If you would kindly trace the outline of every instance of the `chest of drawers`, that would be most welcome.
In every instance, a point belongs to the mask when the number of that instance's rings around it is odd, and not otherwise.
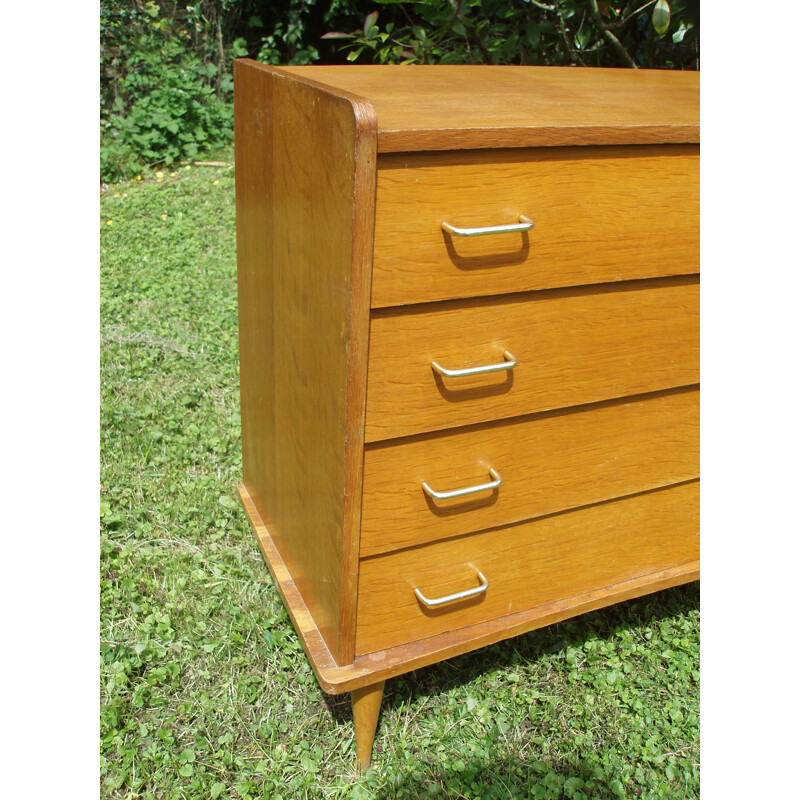
[[[239,493],[262,551],[323,691],[352,693],[359,760],[368,765],[385,679],[588,610],[699,578],[699,75],[692,73],[513,67],[270,67],[242,59],[235,64],[235,127],[243,477]]]

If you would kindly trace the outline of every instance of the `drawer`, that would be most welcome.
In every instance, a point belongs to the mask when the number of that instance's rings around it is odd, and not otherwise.
[[[356,653],[369,653],[566,599],[699,559],[699,481],[692,482],[499,529],[363,560],[360,565],[356,642]],[[479,571],[490,585],[482,594],[434,608],[427,608],[414,593],[418,588],[428,600],[480,587]]]
[[[372,291],[372,307],[378,307],[699,272],[699,145],[639,146],[623,147],[540,148],[380,155],[378,161]],[[462,229],[518,223],[520,214],[534,221],[530,231],[466,237],[444,232],[442,221]]]
[[[393,438],[697,383],[699,379],[699,278],[693,276],[520,294],[477,301],[452,301],[406,309],[374,311],[371,318],[365,434],[365,442]],[[450,378],[437,373],[432,362],[448,370],[492,365],[509,366],[509,354],[517,363],[512,369]]]
[[[692,479],[699,476],[699,390],[692,388],[633,400],[619,400],[583,410],[554,412],[404,440],[400,442],[368,446],[365,452],[362,510],[361,556],[372,555],[569,509]],[[498,477],[502,484],[473,493],[447,498],[435,498],[423,489],[423,482],[438,494],[497,482]]]

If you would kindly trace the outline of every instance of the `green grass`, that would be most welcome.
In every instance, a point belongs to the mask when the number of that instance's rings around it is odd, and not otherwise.
[[[387,682],[372,770],[358,777],[348,698],[326,696],[318,688],[234,495],[241,468],[239,437],[233,169],[192,167],[110,188],[101,199],[102,293],[101,795],[116,798],[599,798],[695,797],[699,795],[699,589],[696,583],[595,612]]]

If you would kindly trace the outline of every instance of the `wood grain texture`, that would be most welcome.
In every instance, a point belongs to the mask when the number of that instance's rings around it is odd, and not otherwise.
[[[331,652],[339,662],[352,660],[360,500],[366,356],[370,283],[369,278],[375,166],[375,116],[369,102],[331,92],[251,61],[235,61],[235,132],[243,474],[249,495],[269,525],[272,538]]]
[[[550,412],[369,446],[365,453],[361,556],[369,556],[620,497],[699,477],[699,390],[692,388],[614,401],[570,411]],[[488,470],[493,467],[503,480],[499,488],[448,500],[431,499],[421,488],[423,480],[435,489],[444,491],[491,481]]]
[[[370,765],[372,755],[373,745],[385,683],[381,681],[375,684],[355,689],[351,694],[351,700],[355,731],[357,754],[361,771],[366,772]]]
[[[668,146],[561,148],[383,155],[378,162],[372,306],[379,307],[501,293],[699,272],[699,146]],[[535,221],[531,232],[473,237],[452,236],[440,229],[443,221],[462,228],[517,223],[521,213]]]
[[[239,485],[238,489],[247,516],[264,559],[268,566],[322,690],[330,694],[339,694],[382,681],[550,624],[613,604],[699,579],[700,571],[699,561],[693,561],[610,586],[596,588],[579,596],[560,600],[500,618],[453,630],[422,640],[355,657],[352,663],[339,665],[334,661],[305,604],[244,485]]]
[[[603,144],[682,143],[699,141],[699,73],[661,70],[587,69],[548,67],[486,66],[319,66],[281,67],[283,71],[306,77],[372,100],[378,115],[378,152],[472,148]]]
[[[594,505],[595,489],[624,493],[641,488],[645,477],[677,481],[688,446],[695,419],[678,411],[679,399],[694,398],[694,389],[672,390],[697,381],[697,277],[697,188],[697,76],[558,69],[472,72],[472,68],[406,68],[282,69],[240,60],[235,67],[237,184],[244,482],[239,491],[260,547],[323,690],[335,693],[369,687],[402,673],[586,611],[697,578],[696,529],[685,521],[696,512],[696,495],[674,499],[696,483],[684,483]],[[374,524],[374,555],[359,557],[369,332],[369,402],[377,400],[376,427],[365,455],[430,439],[440,442],[457,433],[477,436],[483,430],[538,421],[551,426],[550,434],[507,442],[520,464],[524,446],[554,449],[551,472],[528,460],[528,487],[551,476],[550,500],[559,497],[574,510],[551,514],[516,493],[517,505],[494,507],[517,514],[550,514],[510,525],[480,519],[480,534],[452,527],[438,540],[385,554]],[[450,556],[491,537],[481,552],[510,571],[516,606],[503,602],[484,616],[503,583],[493,579],[485,599],[466,603],[467,616],[441,627],[416,620],[403,602],[373,602],[376,585],[399,580],[401,561],[425,550]],[[532,197],[550,200],[536,210],[527,253],[498,254],[496,237],[447,243],[440,231],[441,207],[431,216],[438,239],[426,245],[404,217],[429,227],[427,204],[443,202],[454,225],[512,222],[483,215],[526,213],[515,207]],[[509,348],[521,362],[511,375],[435,383],[434,398],[414,388],[431,379],[431,359],[456,368],[493,360]],[[598,410],[609,411],[606,428],[594,419],[595,442],[582,427],[558,448],[557,420]],[[645,413],[611,424],[611,410],[672,398],[659,418],[671,431],[666,437]],[[384,150],[378,231],[375,293],[370,285],[378,148]],[[437,585],[449,567],[440,557],[433,574],[418,568],[429,596],[464,587]],[[530,589],[512,558],[520,555],[548,578]],[[662,447],[663,469],[659,470],[644,443],[649,430]],[[495,548],[496,537],[508,541],[521,530],[531,544]],[[509,200],[497,206],[496,179],[501,172]],[[391,523],[395,498],[381,513],[385,532]],[[508,343],[521,332],[530,337],[522,351]],[[610,399],[667,389],[663,397]],[[437,458],[453,465],[461,447]],[[613,455],[603,460],[600,433]],[[449,608],[430,616],[452,620]],[[544,412],[567,406],[577,412]]]
[[[338,666],[314,617],[310,611],[300,590],[263,520],[259,509],[245,484],[240,484],[237,488],[241,502],[263,557],[305,652],[323,690],[330,692],[335,691],[335,685],[328,680],[327,674],[337,675],[336,671]]]
[[[534,521],[457,538],[361,561],[356,652],[366,653],[407,643],[581,594],[699,559],[699,482],[693,482],[543,518]],[[435,609],[426,608],[413,594],[416,587],[429,597],[442,596],[477,586],[476,572],[481,571],[491,585],[484,594]]]
[[[699,379],[699,281],[695,276],[537,292],[471,301],[452,301],[400,310],[372,311],[366,426],[366,442],[386,439],[697,383]],[[433,360],[450,369],[499,363],[507,349],[519,362],[513,370],[468,377],[442,378],[430,365]]]

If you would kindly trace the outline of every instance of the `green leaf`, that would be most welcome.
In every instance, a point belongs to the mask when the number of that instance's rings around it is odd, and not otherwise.
[[[526,38],[529,44],[533,47],[537,47],[541,39],[541,30],[539,25],[534,20],[529,20],[526,26]]]
[[[657,0],[652,15],[652,24],[659,36],[663,36],[668,29],[670,21],[670,9],[667,0]]]
[[[215,800],[224,792],[226,788],[225,784],[219,782],[215,782],[210,789],[210,793],[212,800]]]
[[[368,34],[370,30],[375,26],[376,21],[378,17],[378,12],[373,10],[365,19],[363,29],[364,33]]]
[[[619,797],[624,797],[625,793],[624,788],[620,780],[614,779],[609,782],[608,787],[613,793]]]
[[[692,27],[691,23],[687,25],[685,22],[681,22],[680,26],[677,31],[673,32],[672,39],[673,43],[676,44],[682,42],[688,32]]]
[[[319,769],[317,764],[307,755],[303,754],[300,758],[300,763],[303,769],[306,773],[313,774],[317,773]]]
[[[181,762],[186,763],[190,763],[195,761],[195,754],[193,750],[187,748],[182,751],[178,758]]]

